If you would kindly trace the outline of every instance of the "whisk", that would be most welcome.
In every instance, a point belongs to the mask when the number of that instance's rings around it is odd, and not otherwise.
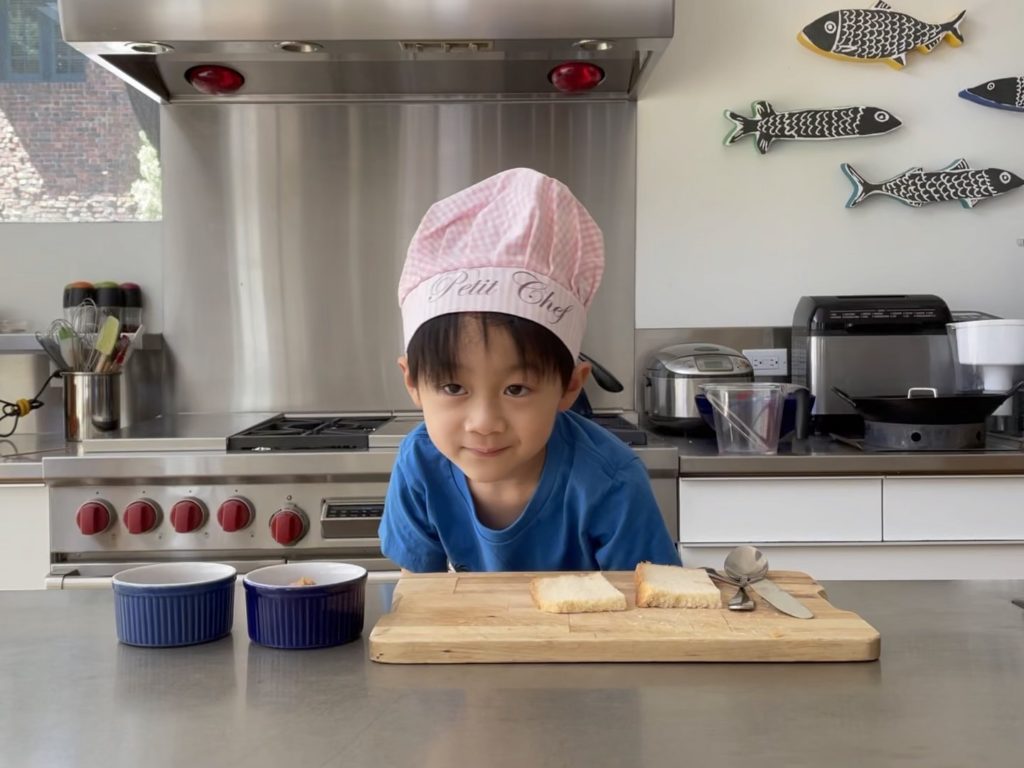
[[[120,333],[117,318],[107,317],[99,332],[81,332],[74,327],[74,323],[64,319],[54,320],[45,332],[36,332],[35,337],[41,346],[57,367],[60,372],[79,372],[116,373],[121,371],[142,339],[143,325],[131,333]],[[89,320],[79,322],[80,327],[88,327]]]

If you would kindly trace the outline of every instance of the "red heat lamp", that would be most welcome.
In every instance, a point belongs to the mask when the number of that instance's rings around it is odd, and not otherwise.
[[[592,63],[583,61],[570,61],[558,65],[550,71],[548,78],[554,87],[560,91],[567,93],[575,93],[589,90],[600,84],[606,76],[602,68]]]
[[[185,79],[199,92],[209,95],[230,95],[235,93],[244,85],[245,79],[242,74],[231,68],[219,65],[200,65],[189,68],[185,73]]]

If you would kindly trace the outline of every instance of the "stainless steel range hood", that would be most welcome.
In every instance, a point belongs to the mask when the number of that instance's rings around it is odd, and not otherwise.
[[[170,103],[542,99],[635,99],[646,77],[673,34],[675,0],[207,0],[58,0],[63,38],[72,46],[156,100]],[[589,91],[564,93],[551,84],[551,71],[567,62],[587,62],[599,66],[604,78]],[[245,80],[231,95],[200,92],[185,76],[192,68],[210,65],[231,68]]]

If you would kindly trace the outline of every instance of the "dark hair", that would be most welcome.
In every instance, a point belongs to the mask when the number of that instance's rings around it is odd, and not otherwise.
[[[565,390],[568,386],[576,363],[564,343],[553,333],[537,323],[514,315],[492,312],[464,312],[440,315],[427,321],[416,330],[408,346],[407,357],[410,378],[417,384],[421,379],[434,384],[446,383],[454,378],[459,362],[458,358],[459,342],[466,325],[470,321],[478,323],[485,347],[488,342],[488,334],[491,329],[502,329],[508,332],[516,348],[520,367],[541,376],[559,378]]]

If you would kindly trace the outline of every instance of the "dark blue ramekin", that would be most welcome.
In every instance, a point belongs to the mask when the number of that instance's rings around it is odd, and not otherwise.
[[[343,563],[319,562],[297,562],[256,569],[243,577],[246,600],[248,633],[252,642],[265,646],[284,649],[303,649],[329,647],[347,643],[359,637],[363,630],[366,570],[359,566]],[[295,584],[304,578],[316,582],[310,586]]]
[[[148,565],[121,571],[113,577],[112,585],[115,597],[115,617],[118,640],[129,645],[151,647],[187,646],[216,640],[230,633],[232,627],[236,571],[232,566],[216,563],[196,563],[184,562]]]

